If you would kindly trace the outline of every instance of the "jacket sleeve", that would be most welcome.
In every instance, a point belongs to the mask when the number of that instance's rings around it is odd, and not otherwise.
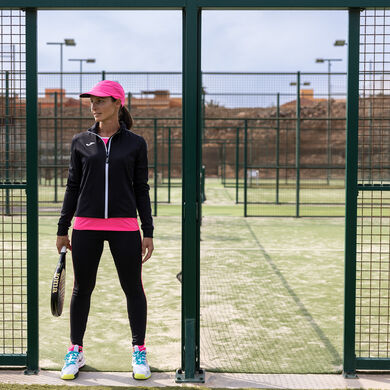
[[[66,187],[63,203],[59,220],[58,225],[57,235],[63,236],[68,234],[68,230],[71,224],[72,219],[76,210],[82,174],[82,168],[80,159],[75,147],[75,137],[73,137],[71,145],[71,151],[67,184]]]
[[[141,137],[140,145],[135,162],[134,170],[133,185],[136,201],[136,205],[141,221],[141,227],[144,237],[153,237],[153,230],[154,230],[149,193],[148,176],[148,170],[147,147],[145,140]]]

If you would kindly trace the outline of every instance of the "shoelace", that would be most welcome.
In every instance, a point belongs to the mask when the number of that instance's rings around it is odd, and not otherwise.
[[[145,365],[146,363],[146,352],[144,351],[136,351],[132,353],[135,359],[136,364],[139,365]]]
[[[76,364],[79,354],[79,352],[73,351],[69,351],[66,355],[64,359],[66,363],[66,365]]]

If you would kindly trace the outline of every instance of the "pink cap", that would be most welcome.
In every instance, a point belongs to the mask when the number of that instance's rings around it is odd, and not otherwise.
[[[104,97],[108,97],[110,96],[116,99],[121,99],[121,105],[124,106],[125,104],[125,93],[123,87],[118,83],[114,81],[107,80],[103,80],[96,84],[89,92],[83,93],[80,96],[81,98],[93,96]]]

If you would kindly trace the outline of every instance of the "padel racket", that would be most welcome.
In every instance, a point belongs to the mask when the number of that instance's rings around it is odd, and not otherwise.
[[[54,274],[52,282],[51,291],[51,311],[53,316],[59,317],[62,313],[63,308],[65,293],[65,284],[66,274],[65,265],[65,261],[67,250],[66,246],[63,246],[61,250],[60,256]]]

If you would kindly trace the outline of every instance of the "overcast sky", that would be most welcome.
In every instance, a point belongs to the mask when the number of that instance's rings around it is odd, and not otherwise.
[[[299,71],[327,72],[327,64],[315,64],[315,58],[342,58],[344,61],[332,64],[332,71],[346,72],[346,47],[334,47],[333,42],[337,39],[347,39],[348,17],[347,11],[204,11],[202,19],[202,71],[294,72]],[[181,71],[182,61],[182,19],[180,11],[39,11],[38,22],[39,45],[39,71],[58,71],[60,67],[59,46],[46,45],[46,42],[61,42],[65,38],[75,38],[77,47],[64,47],[64,71],[79,71],[79,62],[69,62],[68,58],[96,58],[96,64],[83,64],[83,71]]]

